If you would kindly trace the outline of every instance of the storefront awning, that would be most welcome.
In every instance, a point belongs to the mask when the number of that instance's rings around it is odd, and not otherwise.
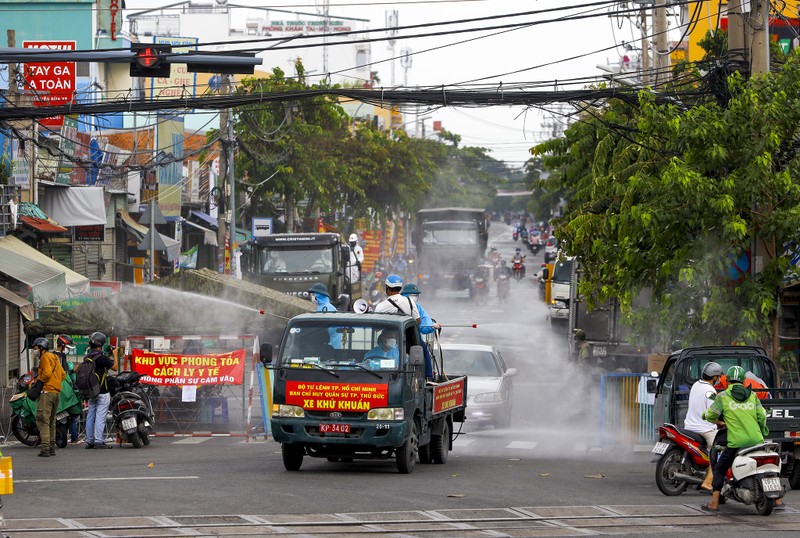
[[[29,321],[35,319],[35,315],[34,306],[28,301],[4,287],[0,286],[0,302],[4,302],[17,307],[25,319]]]
[[[63,281],[66,287],[66,293],[62,293],[55,300],[87,293],[89,289],[89,279],[56,261],[13,236],[7,236],[0,239],[0,258],[9,258],[13,256],[19,257],[37,265],[45,267],[51,270],[64,275]],[[28,282],[22,281],[27,284],[32,285]],[[18,280],[18,277],[12,277]]]
[[[137,223],[128,212],[126,209],[120,209],[117,213],[123,228],[124,228],[133,236],[138,240],[140,240],[147,234],[148,228]]]
[[[20,222],[28,226],[41,233],[64,233],[69,231],[67,229],[61,226],[53,224],[46,220],[38,218],[25,216],[19,217]]]
[[[218,221],[206,213],[195,210],[191,210],[190,217],[195,217],[206,225],[213,229],[218,229]]]
[[[125,209],[119,209],[118,215],[123,226],[135,239],[138,243],[138,250],[150,250],[149,228],[137,223]],[[180,243],[174,239],[158,232],[155,241],[155,250],[165,252],[169,261],[173,261],[179,258],[180,254]]]
[[[37,262],[16,251],[5,248],[8,236],[0,239],[0,272],[10,278],[24,284],[30,288],[34,304],[38,306],[42,306],[67,297],[67,291],[64,273]]]
[[[216,232],[202,226],[191,221],[186,220],[185,224],[204,233],[204,243],[208,245],[218,246],[217,236]]]
[[[66,189],[60,188],[48,188],[40,199],[40,205],[43,211],[62,226],[82,226],[106,224],[106,205],[103,187],[71,187]]]

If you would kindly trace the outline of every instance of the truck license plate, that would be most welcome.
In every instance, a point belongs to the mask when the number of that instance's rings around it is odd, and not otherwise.
[[[319,431],[322,433],[351,433],[351,424],[338,424],[324,423],[319,425]]]
[[[135,418],[127,418],[122,421],[122,429],[126,431],[134,429],[136,429],[137,425],[137,422]]]
[[[593,346],[592,348],[592,352],[593,356],[599,357],[603,357],[607,356],[607,348],[604,346]]]
[[[776,477],[774,478],[762,478],[762,489],[765,491],[781,491],[781,486],[780,479]]]
[[[657,442],[651,452],[656,454],[663,455],[669,447],[669,443],[659,442]]]

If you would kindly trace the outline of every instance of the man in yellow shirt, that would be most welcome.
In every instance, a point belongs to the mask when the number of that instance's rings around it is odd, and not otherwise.
[[[65,372],[58,357],[50,349],[50,344],[48,340],[40,337],[35,340],[32,345],[34,356],[39,358],[39,364],[36,380],[43,383],[42,391],[37,402],[36,421],[40,433],[41,447],[38,457],[46,457],[55,456],[56,422],[56,417],[58,410],[62,382],[65,378]]]

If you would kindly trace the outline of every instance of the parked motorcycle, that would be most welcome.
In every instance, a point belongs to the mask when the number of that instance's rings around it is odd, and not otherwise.
[[[143,374],[125,371],[113,377],[109,377],[109,390],[111,394],[111,401],[109,409],[111,429],[116,430],[119,443],[130,442],[137,449],[150,444],[150,436],[153,430],[155,421],[152,405],[148,394],[139,381]]]
[[[10,406],[12,410],[11,429],[15,437],[22,443],[31,447],[39,445],[41,441],[40,434],[36,421],[37,402],[27,398],[27,392],[36,376],[36,372],[32,371],[18,378],[16,385],[16,393],[10,400]],[[62,383],[62,388],[56,418],[56,447],[65,448],[68,441],[69,426],[73,420],[79,420],[83,411],[83,404],[66,378]]]
[[[509,291],[509,278],[507,274],[502,274],[497,277],[497,296],[499,301],[504,302],[508,299]]]
[[[659,440],[651,451],[659,457],[651,461],[657,463],[655,475],[657,488],[664,494],[670,496],[676,496],[682,494],[690,484],[699,485],[703,480],[710,462],[705,449],[706,442],[703,436],[668,423],[658,428]]]

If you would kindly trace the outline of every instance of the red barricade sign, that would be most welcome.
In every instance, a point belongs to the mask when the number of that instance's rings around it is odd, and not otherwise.
[[[225,384],[242,385],[246,352],[244,348],[223,353],[198,355],[186,355],[152,352],[140,349],[134,349],[132,356],[132,367],[133,371],[143,374],[141,381],[148,384],[161,385],[212,385]]]
[[[306,410],[356,412],[363,412],[375,408],[386,407],[388,400],[388,384],[347,384],[286,381],[286,404],[299,406]]]

